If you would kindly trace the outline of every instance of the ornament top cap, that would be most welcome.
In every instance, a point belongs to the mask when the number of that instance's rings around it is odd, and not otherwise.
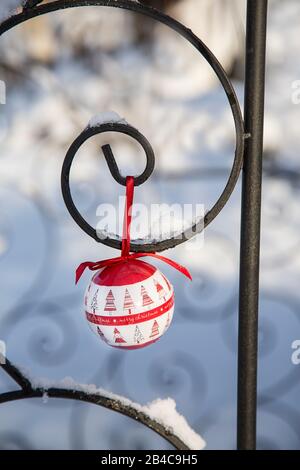
[[[93,282],[98,285],[105,286],[120,286],[133,284],[145,281],[147,279],[154,274],[157,269],[149,263],[140,260],[134,259],[128,259],[112,265],[106,267],[100,271],[97,272],[93,277]]]

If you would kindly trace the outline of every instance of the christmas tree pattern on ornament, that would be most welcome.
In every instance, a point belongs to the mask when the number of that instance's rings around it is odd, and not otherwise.
[[[156,289],[157,292],[160,300],[163,299],[165,302],[166,300],[166,293],[164,289],[159,282],[155,279],[154,278],[154,282]]]
[[[98,325],[97,327],[97,332],[98,334],[105,343],[109,343],[108,342],[106,338],[103,333],[99,327]]]
[[[159,333],[159,326],[157,321],[155,320],[152,327],[152,331],[150,337],[151,338],[152,338],[158,335]]]
[[[144,340],[144,338],[138,326],[136,325],[134,337],[134,343],[139,344],[143,342]]]
[[[112,311],[113,312],[116,311],[115,300],[113,295],[112,290],[110,290],[106,298],[106,304],[104,310],[104,311],[109,312],[110,316]]]
[[[148,294],[144,286],[142,284],[141,289],[141,293],[143,301],[143,307],[146,306],[147,306],[153,303],[153,301]]]
[[[169,328],[171,320],[170,315],[170,311],[168,311],[167,320],[164,330],[164,332]]]
[[[118,344],[126,343],[126,342],[121,335],[119,330],[116,327],[114,330],[114,342]]]
[[[123,309],[125,313],[131,314],[133,309],[134,309],[134,304],[132,298],[129,293],[128,289],[125,290],[124,304]]]
[[[92,299],[91,306],[92,309],[94,314],[95,314],[95,312],[98,307],[98,293],[99,289],[97,289]]]

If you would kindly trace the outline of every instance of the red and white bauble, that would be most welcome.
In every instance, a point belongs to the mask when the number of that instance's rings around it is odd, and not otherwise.
[[[135,349],[144,347],[157,341],[167,330],[172,320],[174,308],[174,293],[173,288],[167,279],[158,269],[146,262],[135,259],[130,259],[123,262],[104,267],[94,275],[85,293],[85,311],[87,320],[92,330],[108,345],[122,349]]]

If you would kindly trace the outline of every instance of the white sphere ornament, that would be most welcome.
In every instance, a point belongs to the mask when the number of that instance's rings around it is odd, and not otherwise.
[[[165,276],[155,267],[148,263],[137,259],[128,259],[105,267],[94,274],[86,291],[84,303],[85,313],[89,325],[95,334],[110,346],[121,349],[138,349],[152,344],[158,340],[168,329],[172,320],[174,309],[174,291],[172,286]]]

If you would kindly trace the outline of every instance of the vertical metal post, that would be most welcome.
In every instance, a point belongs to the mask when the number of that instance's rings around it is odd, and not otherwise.
[[[246,54],[245,79],[245,100],[244,104],[245,132],[250,135],[246,140],[242,187],[241,243],[240,262],[239,324],[238,357],[238,392],[237,415],[237,447],[241,450],[254,450],[256,446],[257,383],[257,358],[258,324],[259,276],[261,200],[263,138],[264,108],[265,68],[266,34],[268,0],[247,0]]]

